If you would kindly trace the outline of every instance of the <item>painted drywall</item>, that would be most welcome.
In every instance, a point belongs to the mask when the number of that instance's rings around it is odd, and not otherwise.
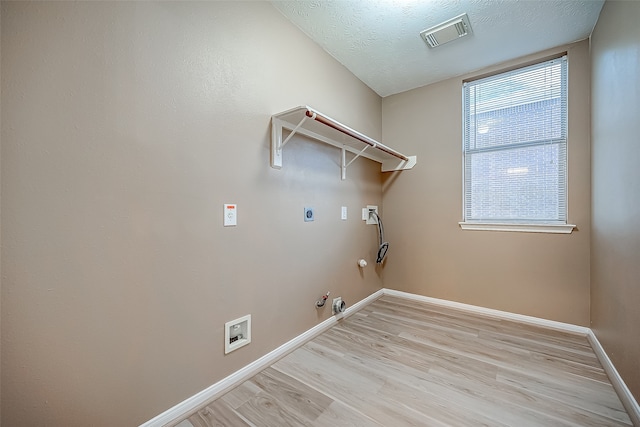
[[[636,224],[640,215],[640,136],[640,29],[637,24],[640,14],[640,2],[609,1],[605,4],[591,38],[592,84],[592,222],[591,271],[591,326],[618,371],[636,399],[640,401],[640,371],[637,364],[640,359],[640,341],[637,334],[640,329],[640,311],[637,306],[640,299],[640,230]]]
[[[590,170],[589,123],[589,64],[588,41],[583,41],[480,71],[471,75],[451,79],[383,99],[383,141],[407,153],[418,155],[418,165],[409,173],[384,174],[383,195],[385,227],[391,247],[383,277],[385,287],[485,307],[586,326],[589,321]],[[578,226],[571,235],[461,230],[458,224],[462,219],[462,83],[465,79],[557,54],[568,51],[569,63],[568,220]]]
[[[379,164],[361,158],[349,168],[347,181],[340,181],[340,150],[296,137],[285,148],[283,170],[270,168],[270,115],[305,103],[378,140],[381,135],[381,99],[279,14],[268,2],[2,2],[2,141],[1,164],[2,206],[2,421],[3,425],[110,426],[138,425],[223,378],[330,316],[330,306],[316,311],[314,302],[327,291],[354,303],[381,288],[380,272],[373,268],[377,237],[375,228],[360,220],[360,207],[382,202]],[[253,343],[224,356],[223,323],[252,313]],[[238,204],[238,227],[222,228],[223,203]],[[316,208],[315,222],[303,222],[304,205]],[[368,258],[370,266],[361,271],[356,264],[358,258]],[[348,206],[349,220],[340,221],[340,206]]]

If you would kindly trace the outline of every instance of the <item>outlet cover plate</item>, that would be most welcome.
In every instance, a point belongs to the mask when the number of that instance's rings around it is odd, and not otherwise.
[[[224,204],[224,208],[223,226],[226,227],[237,226],[237,204]]]
[[[312,207],[304,207],[304,220],[305,222],[309,222],[314,221],[314,208]]]

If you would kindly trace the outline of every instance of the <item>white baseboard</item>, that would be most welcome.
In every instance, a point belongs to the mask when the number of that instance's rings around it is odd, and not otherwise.
[[[587,337],[596,355],[603,367],[613,386],[621,400],[623,405],[627,411],[630,418],[634,426],[640,426],[640,407],[616,369],[592,330],[589,330]]]
[[[265,355],[202,391],[178,404],[139,426],[142,427],[161,427],[178,421],[207,403],[221,396],[236,386],[240,384],[294,350],[327,330],[337,323],[340,318],[350,316],[376,300],[384,294],[382,289],[347,308],[342,316],[333,316],[289,341]]]
[[[393,296],[410,300],[428,303],[454,309],[487,316],[494,318],[514,321],[522,323],[586,336],[596,356],[602,365],[613,386],[628,414],[634,426],[640,427],[640,407],[609,358],[593,332],[590,328],[518,314],[480,307],[457,302],[428,297],[385,288],[383,291],[384,295]]]
[[[586,336],[590,332],[589,328],[571,324],[544,319],[530,316],[513,313],[471,305],[452,301],[435,298],[384,288],[384,295],[388,295],[421,302],[437,305],[457,310],[464,311],[503,320],[509,320],[525,324],[544,327],[548,329],[567,332]]]
[[[152,419],[144,423],[139,427],[162,427],[178,421],[207,403],[221,396],[234,387],[240,384],[294,350],[327,330],[337,323],[340,318],[350,316],[381,297],[387,295],[432,304],[503,320],[508,320],[565,332],[586,336],[635,426],[640,426],[640,407],[613,365],[591,329],[581,326],[497,310],[451,301],[418,295],[400,291],[383,288],[345,310],[344,316],[333,316],[291,340],[267,354],[204,390],[178,404]]]

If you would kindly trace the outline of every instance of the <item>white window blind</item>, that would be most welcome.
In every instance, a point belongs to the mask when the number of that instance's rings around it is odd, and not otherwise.
[[[464,222],[567,224],[567,56],[477,80],[463,83],[464,156]]]

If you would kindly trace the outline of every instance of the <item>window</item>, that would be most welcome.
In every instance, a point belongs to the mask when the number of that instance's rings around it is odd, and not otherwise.
[[[567,56],[464,83],[463,91],[464,221],[460,223],[463,229],[488,229],[559,232],[570,232],[574,227],[567,224]]]

